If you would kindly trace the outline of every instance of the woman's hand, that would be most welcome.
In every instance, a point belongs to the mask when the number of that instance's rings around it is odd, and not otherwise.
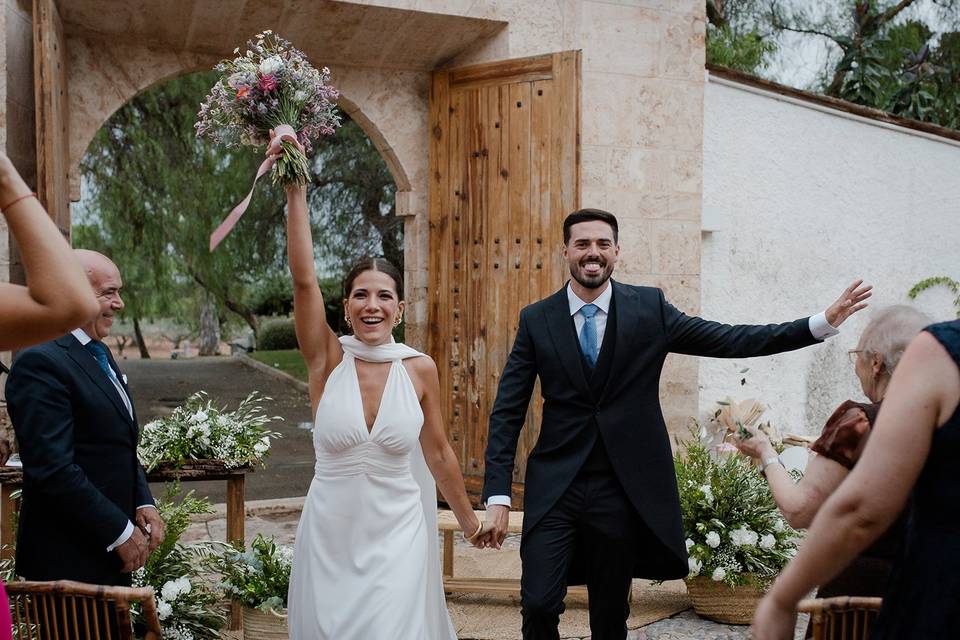
[[[794,631],[796,624],[796,612],[794,607],[786,607],[776,601],[772,591],[761,602],[756,611],[751,629],[753,640],[792,640],[794,636]]]
[[[744,425],[742,428],[751,434],[749,438],[741,438],[735,435],[731,442],[736,446],[739,451],[753,458],[762,459],[778,455],[767,435],[754,426],[748,426]]]

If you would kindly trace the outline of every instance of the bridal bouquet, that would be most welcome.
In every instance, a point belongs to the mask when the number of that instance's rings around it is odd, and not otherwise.
[[[272,538],[265,538],[259,533],[248,551],[230,550],[219,559],[219,570],[223,577],[223,585],[228,595],[239,600],[247,607],[259,609],[264,612],[271,610],[282,612],[287,608],[287,597],[293,557],[293,550],[289,547],[276,544]]]
[[[271,399],[252,392],[233,412],[215,407],[202,391],[191,396],[184,405],[177,408],[168,416],[153,421],[144,426],[138,448],[138,457],[149,472],[163,462],[172,462],[179,467],[189,460],[216,460],[224,462],[228,468],[263,462],[270,449],[272,438],[280,437],[279,433],[268,429],[266,426],[282,417],[267,417],[260,404]]]
[[[282,154],[275,164],[268,158],[257,172],[257,179],[271,169],[274,183],[305,185],[310,180],[306,154],[311,148],[311,140],[321,135],[332,135],[341,122],[334,103],[340,94],[330,83],[330,69],[316,70],[292,44],[267,30],[248,41],[246,50],[242,55],[239,48],[234,50],[235,58],[224,60],[213,68],[220,75],[200,109],[195,127],[198,137],[204,137],[231,148],[239,145],[263,147],[269,144],[272,137],[280,137]],[[245,210],[252,195],[252,188],[246,199],[236,207],[211,240],[211,250],[223,239]]]

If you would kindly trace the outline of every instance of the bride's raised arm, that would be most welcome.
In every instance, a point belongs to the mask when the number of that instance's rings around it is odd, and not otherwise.
[[[293,282],[294,316],[296,334],[301,352],[307,367],[312,409],[315,413],[327,377],[331,369],[341,361],[343,352],[337,336],[326,321],[325,303],[317,279],[305,187],[290,185],[286,187],[288,206],[287,226],[288,240],[288,260]]]

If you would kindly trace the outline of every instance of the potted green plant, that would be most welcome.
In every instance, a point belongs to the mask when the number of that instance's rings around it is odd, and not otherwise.
[[[223,578],[223,586],[227,595],[240,601],[243,606],[243,620],[244,638],[250,640],[286,640],[288,636],[286,617],[287,599],[292,561],[292,548],[276,544],[273,539],[258,535],[253,542],[249,551],[229,550],[222,556],[220,571]]]

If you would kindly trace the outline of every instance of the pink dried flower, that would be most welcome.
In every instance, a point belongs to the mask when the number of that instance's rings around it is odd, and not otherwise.
[[[278,85],[277,79],[274,75],[270,74],[261,77],[259,81],[259,88],[265,92],[270,92],[276,89]]]

